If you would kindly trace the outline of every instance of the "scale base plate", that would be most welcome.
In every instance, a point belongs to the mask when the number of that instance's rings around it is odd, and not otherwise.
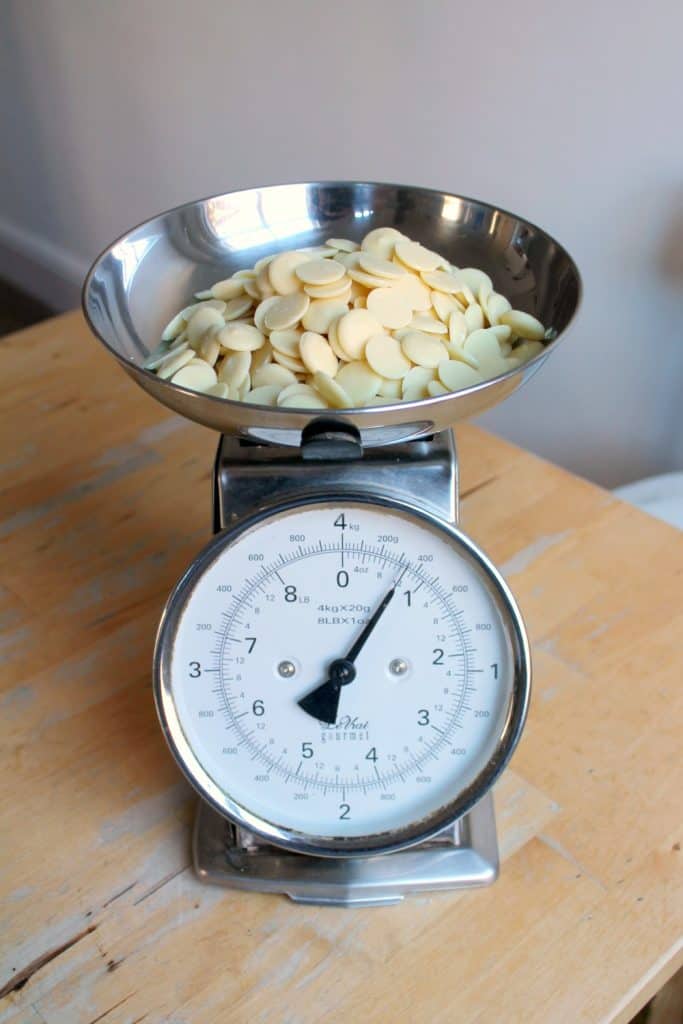
[[[403,851],[364,858],[324,858],[289,852],[271,845],[240,828],[221,816],[203,801],[199,802],[195,823],[193,845],[195,870],[203,882],[245,890],[284,894],[297,903],[354,907],[387,905],[400,902],[406,894],[477,887],[492,883],[498,875],[498,851],[492,798],[490,792],[466,815],[432,840]]]

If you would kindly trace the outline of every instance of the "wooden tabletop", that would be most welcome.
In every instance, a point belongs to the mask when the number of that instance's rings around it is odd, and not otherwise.
[[[75,312],[0,341],[0,623],[0,758],[0,1024],[154,1024],[365,1022],[536,1024],[627,1021],[682,962],[681,835],[683,702],[683,534],[618,501],[598,488],[468,425],[457,429],[464,500],[463,526],[505,570],[526,617],[534,656],[535,682],[529,721],[514,761],[495,791],[503,862],[500,880],[490,889],[410,898],[396,907],[351,910],[297,906],[286,899],[203,887],[190,867],[189,834],[194,800],[165,746],[153,708],[149,669],[156,626],[167,592],[210,534],[210,478],[216,435],[171,415],[136,387],[92,338]]]

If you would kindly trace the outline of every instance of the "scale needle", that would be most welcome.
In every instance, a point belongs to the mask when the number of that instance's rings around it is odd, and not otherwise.
[[[345,656],[334,660],[330,665],[327,680],[297,702],[301,708],[313,717],[329,725],[334,725],[337,719],[341,692],[341,687],[350,683],[356,678],[356,671],[354,662],[394,596],[396,588],[396,583],[387,593],[362,631]]]

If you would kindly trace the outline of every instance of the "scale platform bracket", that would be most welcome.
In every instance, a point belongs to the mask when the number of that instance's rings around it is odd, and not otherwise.
[[[311,437],[305,449],[300,450],[245,442],[237,438],[224,435],[220,439],[213,473],[213,528],[216,533],[233,526],[256,511],[274,507],[290,500],[333,493],[354,495],[361,492],[369,496],[407,501],[455,526],[458,521],[458,466],[454,438],[451,431],[445,431],[430,438],[382,448],[361,449],[350,434],[330,431],[323,436]]]
[[[280,849],[240,829],[203,801],[199,802],[195,821],[193,848],[195,870],[201,881],[242,890],[284,894],[297,903],[349,907],[378,906],[399,903],[407,894],[480,887],[490,884],[497,878],[499,861],[492,795],[488,792],[470,812],[432,840],[402,851],[364,858],[338,858],[316,857]]]

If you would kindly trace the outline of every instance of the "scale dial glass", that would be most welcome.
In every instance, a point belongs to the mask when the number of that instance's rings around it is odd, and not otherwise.
[[[198,790],[223,813],[271,840],[309,853],[398,848],[434,833],[464,812],[493,781],[512,752],[524,720],[529,687],[526,639],[517,608],[496,570],[466,537],[439,521],[388,501],[313,500],[268,513],[214,539],[179,583],[164,614],[157,643],[155,691],[162,724],[179,763]],[[335,724],[322,722],[298,703],[325,684],[339,694]],[[381,614],[352,661],[351,682],[334,675],[381,606]]]

